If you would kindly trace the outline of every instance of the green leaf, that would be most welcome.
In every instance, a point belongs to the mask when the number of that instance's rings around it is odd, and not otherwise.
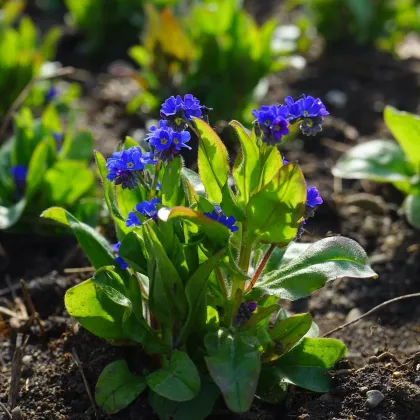
[[[125,408],[137,398],[147,387],[146,377],[132,374],[129,369],[125,360],[118,360],[109,364],[102,372],[97,382],[95,390],[95,402],[108,414],[113,414]]]
[[[147,275],[147,257],[144,240],[137,232],[134,231],[129,233],[122,239],[119,251],[119,255],[136,271]]]
[[[165,398],[153,392],[149,392],[149,402],[153,409],[161,419],[186,420],[204,420],[208,418],[212,412],[214,404],[220,396],[220,391],[213,381],[208,378],[201,378],[201,385],[199,393],[197,396],[190,400],[185,402],[176,402]]]
[[[365,278],[378,276],[370,267],[366,253],[358,243],[348,238],[340,237],[329,237],[316,242],[297,258],[293,260],[279,269],[263,277],[261,283],[257,283],[256,287],[264,292],[275,295],[284,299],[294,300],[308,296],[313,291],[323,286],[326,282],[344,277]]]
[[[347,349],[343,342],[338,340],[327,338],[303,338],[301,342],[297,345],[289,352],[276,361],[272,366],[278,373],[282,375],[284,381],[288,382],[309,390],[316,392],[328,392],[330,389],[331,377],[327,375],[329,371],[339,359],[345,356]]]
[[[188,195],[187,183],[189,183],[194,190],[198,196],[205,196],[205,191],[204,186],[201,181],[200,176],[195,172],[185,167],[184,166],[181,170],[181,179],[184,186],[184,188],[185,196],[189,196]]]
[[[182,190],[180,180],[180,176],[182,165],[181,157],[177,156],[166,166],[164,174],[162,181],[161,193],[162,201],[162,206],[173,207],[181,204],[182,198]]]
[[[247,230],[246,228],[247,241],[252,242],[257,240],[280,244],[289,243],[296,235],[299,224],[303,216],[306,200],[306,184],[302,173],[298,165],[294,163],[289,163],[281,168],[274,177],[265,187],[252,197],[247,206]]]
[[[20,218],[26,207],[27,202],[25,198],[23,198],[17,203],[9,207],[0,206],[0,229],[7,229],[11,227],[16,223],[17,223]]]
[[[384,119],[387,126],[404,151],[407,158],[413,165],[416,172],[420,172],[420,117],[411,113],[400,111],[392,107],[386,106],[384,112]]]
[[[80,161],[84,161],[88,162],[92,157],[94,140],[92,134],[88,131],[81,131],[74,135],[71,133],[67,134],[64,141],[62,149],[59,155],[60,159],[64,160],[64,159]]]
[[[410,194],[412,195],[407,196],[403,206],[404,206],[405,214],[409,223],[413,226],[418,229],[420,229],[420,195],[414,195]]]
[[[123,331],[130,339],[137,343],[140,343],[149,354],[165,353],[169,351],[169,347],[164,345],[154,330],[148,324],[143,315],[143,299],[139,282],[134,275],[129,278],[126,293],[132,304],[126,308],[123,318]]]
[[[257,389],[256,394],[258,397],[260,399],[271,404],[276,404],[281,403],[285,399],[287,392],[288,384],[284,382],[281,374],[275,369],[271,365],[263,364],[260,375]]]
[[[30,160],[29,164],[27,177],[26,181],[27,183],[25,193],[25,197],[29,200],[37,191],[41,183],[46,171],[48,167],[48,163],[47,163],[49,152],[50,145],[48,139],[45,139],[38,144],[33,153]]]
[[[149,255],[148,275],[150,283],[150,291],[149,302],[152,313],[154,313],[159,322],[164,324],[168,329],[175,323],[184,319],[187,313],[188,306],[182,281],[176,269],[166,253],[163,246],[157,237],[153,229],[149,224],[144,224],[145,242]]]
[[[208,278],[220,259],[223,255],[223,251],[220,251],[201,264],[187,282],[185,288],[185,292],[189,307],[187,318],[181,332],[179,342],[182,343],[187,339],[191,331],[203,329],[206,323],[207,313],[207,288]]]
[[[258,379],[261,367],[260,355],[257,349],[243,341],[240,337],[234,335],[226,329],[221,329],[215,333],[208,333],[205,338],[205,343],[209,356],[205,358],[207,366],[211,376],[222,392],[225,401],[230,410],[237,412],[244,412],[248,411],[252,403],[258,383]]]
[[[45,218],[50,219],[69,227],[72,231],[93,266],[97,269],[106,266],[111,266],[115,264],[115,258],[110,245],[103,236],[99,234],[96,230],[85,224],[80,222],[71,214],[62,208],[56,207],[51,207],[43,212],[41,216]],[[115,270],[120,273],[119,269]]]
[[[92,171],[84,163],[75,161],[66,160],[56,162],[51,168],[47,170],[43,179],[42,191],[48,203],[53,203],[58,206],[69,207],[75,205],[77,201],[94,187],[95,181]]]
[[[275,324],[269,331],[270,336],[277,344],[274,349],[270,349],[264,357],[264,361],[270,360],[271,361],[276,359],[290,350],[309,330],[312,324],[312,316],[308,313],[303,314],[299,314],[291,316]]]
[[[226,247],[231,233],[227,227],[220,223],[206,216],[202,213],[186,207],[177,206],[169,210],[170,209],[163,208],[159,210],[158,215],[161,220],[166,221],[174,219],[183,219],[188,220],[198,225],[202,230],[213,242],[221,247]]]
[[[358,179],[367,179],[378,182],[395,182],[408,181],[413,172],[405,154],[398,144],[393,141],[387,140],[373,140],[358,145],[352,148],[341,157],[332,170],[333,175],[341,178]]]
[[[261,171],[260,164],[259,153],[254,133],[252,134],[246,130],[238,121],[233,121],[229,123],[236,131],[242,147],[241,161],[239,165],[234,169],[233,174],[238,191],[237,199],[239,203],[247,204],[250,198],[251,194],[258,184]]]
[[[216,203],[222,202],[222,188],[227,183],[229,170],[227,149],[219,137],[209,125],[199,118],[193,118],[197,129],[200,134],[198,156],[198,166],[201,179],[206,191],[208,199]]]
[[[197,369],[194,363],[185,352],[174,350],[170,357],[168,365],[158,370],[147,376],[147,385],[156,393],[170,400],[182,402],[190,400],[198,395],[200,388],[200,377]]]
[[[278,172],[283,165],[282,159],[280,153],[276,147],[270,147],[266,148],[264,144],[260,151],[261,156],[260,157],[262,164],[262,169],[259,187],[254,192],[254,193],[260,190],[269,183],[271,182],[273,178]]]
[[[125,340],[127,337],[122,328],[122,319],[125,308],[111,300],[101,288],[93,279],[89,279],[69,289],[65,295],[65,305],[68,312],[73,317],[85,328],[93,334],[101,338],[112,340]]]

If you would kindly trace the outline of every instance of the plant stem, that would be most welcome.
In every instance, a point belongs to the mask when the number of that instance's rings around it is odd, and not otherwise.
[[[252,279],[250,284],[248,286],[245,291],[246,293],[252,290],[252,289],[260,276],[266,265],[271,255],[275,249],[277,247],[273,244],[271,244],[269,248],[265,254],[254,275]]]
[[[216,267],[216,273],[219,283],[221,289],[226,299],[228,296],[228,291],[226,285],[225,280],[220,269],[220,267]]]
[[[153,199],[155,197],[156,193],[157,184],[158,184],[159,173],[161,169],[162,165],[162,161],[160,160],[156,163],[155,168],[155,173],[152,185],[149,192],[149,199]]]

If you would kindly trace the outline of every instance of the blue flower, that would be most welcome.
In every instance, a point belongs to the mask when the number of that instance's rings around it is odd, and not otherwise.
[[[259,130],[262,134],[262,141],[268,144],[273,145],[280,143],[283,136],[288,134],[289,132],[288,114],[289,112],[287,107],[283,105],[276,106],[275,104],[270,106],[262,106],[259,110],[255,109],[251,112],[257,121]]]
[[[144,201],[136,205],[135,210],[128,214],[128,218],[126,222],[126,227],[131,227],[140,226],[142,223],[137,213],[138,213],[146,218],[146,220],[151,220],[149,219],[156,220],[157,218],[157,212],[156,205],[160,203],[160,199],[154,198],[150,202]]]
[[[57,96],[58,92],[57,88],[54,86],[53,86],[46,92],[45,97],[45,102],[48,103],[49,103]]]
[[[190,141],[191,136],[189,132],[187,131],[182,131],[180,132],[173,132],[172,135],[172,141],[173,147],[176,151],[180,151],[182,147],[183,148],[186,148],[190,150],[191,150],[191,147],[186,144],[186,143]]]
[[[127,269],[129,266],[123,258],[119,255],[119,251],[121,244],[121,242],[119,241],[111,246],[113,250],[117,255],[115,259],[115,261],[120,267],[123,270]]]
[[[128,214],[128,217],[126,221],[126,226],[128,227],[132,227],[139,226],[142,224],[137,214],[133,211]]]
[[[161,106],[160,114],[162,119],[166,120],[168,126],[177,131],[184,131],[188,124],[188,122],[192,121],[192,117],[203,118],[203,109],[209,110],[204,106],[200,105],[200,101],[191,94],[186,94],[183,100],[180,95],[170,97]]]
[[[143,170],[145,165],[154,162],[153,157],[150,153],[143,154],[140,147],[131,147],[129,149],[113,153],[112,157],[107,160],[106,166],[108,170],[107,179],[115,182],[116,186],[121,184],[123,189],[127,188],[132,189],[138,185],[138,181],[137,172]]]
[[[23,191],[25,189],[28,170],[27,166],[18,164],[10,169],[10,172],[13,178],[15,184],[18,189]]]
[[[216,210],[214,210],[211,212],[205,212],[204,215],[211,219],[216,221],[222,224],[228,228],[231,232],[235,232],[239,229],[238,226],[234,226],[235,222],[236,224],[236,219],[232,216],[226,217],[223,213],[220,208],[221,207],[215,206]]]
[[[56,133],[58,132],[54,133],[53,132],[53,137],[55,141],[60,142],[63,140],[64,136],[62,133]]]
[[[307,198],[306,205],[309,207],[314,208],[318,205],[322,204],[323,200],[320,195],[318,189],[315,187],[309,187],[311,186],[307,187]]]
[[[172,144],[172,132],[174,131],[169,128],[165,128],[167,129],[161,128],[163,129],[158,129],[154,131],[154,135],[150,137],[149,136],[149,141],[150,145],[154,147],[156,151],[160,152],[170,148]]]
[[[300,128],[305,135],[314,135],[322,130],[322,125],[325,116],[329,114],[325,106],[319,98],[314,98],[311,96],[302,95],[302,97],[295,102],[291,96],[285,98],[285,102],[289,111],[289,120],[292,122],[300,121]]]
[[[195,117],[199,118],[202,117],[202,108],[204,108],[200,105],[200,101],[191,94],[186,94],[184,97],[183,106],[184,114],[187,120],[191,120],[191,117]]]

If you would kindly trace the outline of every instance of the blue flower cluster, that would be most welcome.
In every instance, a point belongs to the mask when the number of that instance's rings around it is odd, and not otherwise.
[[[262,106],[259,110],[255,109],[252,112],[262,136],[262,140],[266,143],[272,145],[280,143],[283,136],[289,134],[289,124],[300,123],[300,128],[305,135],[314,135],[322,130],[322,125],[325,116],[329,114],[325,106],[319,98],[314,98],[311,96],[302,95],[301,99],[295,100],[289,96],[285,98],[285,105]]]
[[[121,244],[121,242],[119,241],[111,246],[113,250],[117,255],[115,259],[115,261],[120,267],[123,270],[127,269],[129,266],[125,260],[119,255],[119,251]]]
[[[185,143],[189,142],[191,137],[189,132],[184,130],[182,131],[176,131],[167,125],[167,121],[161,119],[158,126],[152,126],[146,138],[150,145],[154,148],[156,155],[159,159],[168,161],[173,157],[179,154],[182,148],[192,149]]]
[[[150,201],[144,201],[136,205],[135,210],[129,213],[126,222],[126,227],[133,227],[140,226],[142,223],[138,214],[138,213],[142,216],[147,220],[157,220],[157,210],[156,205],[160,203],[160,199],[155,198]]]
[[[160,115],[162,119],[159,122],[158,126],[152,126],[146,138],[150,145],[154,148],[156,155],[160,160],[169,161],[175,156],[179,154],[182,148],[192,149],[187,144],[190,140],[191,136],[187,129],[189,123],[192,122],[192,117],[203,118],[203,112],[209,109],[199,103],[201,102],[191,94],[186,94],[183,99],[179,96],[172,96],[165,101],[161,106]]]
[[[106,166],[108,170],[107,179],[115,182],[116,185],[121,185],[124,190],[126,188],[131,189],[138,185],[138,172],[143,170],[146,164],[155,164],[156,161],[151,153],[143,153],[140,147],[131,147],[129,149],[113,153],[112,157],[107,160]]]
[[[232,215],[228,217],[224,215],[220,207],[219,206],[215,206],[215,210],[211,212],[205,212],[204,215],[211,219],[216,221],[222,224],[228,228],[231,232],[235,232],[239,229],[238,226],[235,226],[236,220]]]

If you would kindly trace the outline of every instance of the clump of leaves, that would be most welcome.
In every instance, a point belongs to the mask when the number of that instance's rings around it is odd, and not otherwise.
[[[289,97],[284,105],[264,106],[254,112],[254,129],[249,131],[237,121],[230,122],[242,148],[230,168],[226,147],[206,121],[208,108],[192,95],[167,98],[160,111],[162,119],[147,135],[150,151],[142,150],[134,140],[127,138],[123,148],[106,161],[97,151],[96,160],[102,179],[106,202],[116,227],[119,242],[112,246],[101,236],[63,209],[55,207],[45,211],[43,217],[55,220],[71,228],[97,272],[93,277],[68,290],[64,299],[67,310],[90,332],[115,344],[129,344],[150,355],[153,363],[141,372],[132,373],[124,359],[113,362],[103,370],[96,387],[96,402],[109,414],[123,409],[145,390],[149,389],[149,401],[161,419],[205,419],[211,412],[214,404],[221,396],[232,412],[247,412],[255,397],[273,403],[283,400],[289,383],[319,392],[328,391],[330,383],[329,371],[346,352],[346,346],[336,339],[316,338],[318,330],[309,313],[290,316],[279,306],[278,299],[296,300],[307,296],[327,282],[346,276],[360,278],[376,276],[368,264],[367,255],[355,241],[341,237],[330,237],[309,245],[297,244],[304,226],[322,200],[316,188],[308,186],[297,162],[287,162],[277,148],[291,125],[299,124],[304,134],[314,134],[319,131],[327,111],[319,99],[304,96],[296,101]],[[184,167],[180,153],[189,143],[192,134],[198,137],[198,174]]]
[[[15,23],[25,5],[24,1],[16,1],[8,1],[1,7],[0,14],[0,95],[1,99],[0,108],[0,119],[2,118],[23,89],[31,79],[39,74],[42,64],[54,56],[56,47],[58,40],[61,35],[61,31],[56,27],[51,28],[44,36],[42,43],[38,32],[31,19],[27,16],[22,17],[17,25]]]
[[[363,143],[351,149],[342,156],[331,172],[337,177],[353,179],[365,179],[385,183],[391,183],[398,189],[407,196],[403,204],[403,208],[408,221],[413,226],[420,229],[420,117],[407,112],[400,111],[387,105],[384,112],[384,119],[387,126],[397,141],[377,139]]]
[[[111,47],[118,45],[129,45],[134,42],[143,27],[144,21],[144,5],[148,3],[153,3],[157,5],[161,5],[172,4],[178,0],[114,0],[110,1],[100,0],[64,0],[65,4],[69,12],[68,18],[68,22],[80,31],[85,36],[85,42],[83,46],[84,53],[93,54],[97,57],[105,52]]]
[[[95,196],[96,188],[94,173],[89,167],[93,146],[93,138],[89,132],[75,130],[74,125],[75,116],[70,117],[66,127],[61,122],[57,109],[52,104],[45,109],[40,119],[35,119],[29,108],[24,108],[14,117],[14,133],[0,148],[0,229],[8,229],[17,224],[16,229],[34,231],[42,231],[42,226],[34,222],[42,209],[52,205],[64,206],[73,212],[82,220],[91,224],[96,223],[100,202]]]
[[[241,3],[235,0],[214,0],[206,2],[196,2],[186,13],[183,9],[179,15],[168,7],[160,12],[150,5],[146,8],[147,21],[142,44],[130,48],[130,54],[140,67],[140,72],[135,77],[143,91],[130,102],[128,109],[133,111],[142,106],[155,110],[161,102],[175,91],[183,93],[191,92],[205,102],[207,106],[213,108],[215,121],[225,119],[232,113],[250,122],[250,112],[255,105],[258,85],[266,76],[285,67],[284,52],[274,52],[271,43],[276,24],[274,19],[269,20],[260,27],[256,24],[251,16],[242,8]]]
[[[344,43],[370,45],[393,52],[408,32],[413,31],[417,32],[420,28],[420,22],[418,16],[419,0],[377,0],[373,1],[357,0],[314,0],[307,2],[300,0],[288,0],[289,6],[294,7],[303,5],[306,12],[299,25],[305,29],[315,27],[317,31],[325,40],[328,46],[340,45]]]

